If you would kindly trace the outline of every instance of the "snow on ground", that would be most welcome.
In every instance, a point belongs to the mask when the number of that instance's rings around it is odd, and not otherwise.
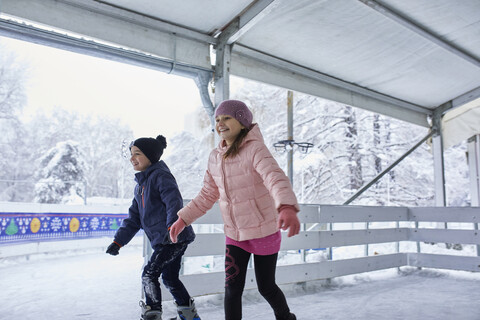
[[[122,248],[120,255],[113,257],[104,253],[104,248],[70,251],[68,241],[64,241],[65,251],[57,253],[17,258],[0,258],[0,319],[64,320],[68,319],[111,320],[126,320],[139,319],[138,302],[141,296],[140,275],[143,262],[141,242]],[[427,319],[480,320],[480,274],[461,272],[430,270],[418,270],[409,268],[399,271],[394,269],[333,279],[327,286],[325,281],[303,285],[293,285],[284,287],[291,308],[300,320],[315,319],[396,319],[423,320]],[[271,309],[254,289],[244,294],[244,319],[274,319]],[[197,308],[203,320],[224,320],[222,296],[196,297]],[[165,301],[164,306],[165,317],[174,316],[175,308],[171,301]],[[106,247],[111,240],[103,237],[101,241]]]

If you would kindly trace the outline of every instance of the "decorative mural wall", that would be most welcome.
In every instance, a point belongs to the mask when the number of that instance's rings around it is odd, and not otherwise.
[[[0,244],[37,240],[52,240],[93,237],[112,236],[122,223],[123,219],[127,218],[128,214],[119,214],[69,213],[36,213],[0,212]]]

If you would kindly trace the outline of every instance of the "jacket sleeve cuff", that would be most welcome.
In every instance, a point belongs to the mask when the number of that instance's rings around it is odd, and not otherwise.
[[[279,212],[283,209],[285,208],[289,208],[293,210],[297,213],[300,211],[298,205],[282,204],[278,207],[277,211]]]
[[[123,247],[123,245],[122,245],[118,242],[114,240],[113,242],[119,246],[119,247]]]

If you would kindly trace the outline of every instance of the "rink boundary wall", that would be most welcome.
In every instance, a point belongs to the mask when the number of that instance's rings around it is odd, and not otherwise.
[[[480,245],[480,232],[477,227],[480,216],[480,207],[417,207],[413,208],[403,207],[345,206],[325,205],[301,205],[300,220],[310,231],[301,231],[299,235],[289,238],[283,232],[281,250],[302,250],[337,247],[408,241],[417,242],[418,249],[420,242],[430,243],[463,244]],[[343,276],[406,266],[480,272],[480,256],[460,256],[456,250],[451,250],[452,254],[435,254],[416,252],[400,252],[389,254],[373,255],[348,259],[336,259],[333,255],[330,260],[292,265],[278,266],[276,276],[278,284],[283,285],[328,279]],[[185,275],[181,278],[186,280],[193,295],[199,295],[223,293],[223,271],[203,274]],[[194,245],[189,247],[185,256],[224,255],[224,234],[198,234]],[[196,221],[197,224],[222,223],[219,210],[216,205],[208,214]],[[254,270],[248,269],[245,289],[256,289]],[[362,223],[365,228],[357,230],[335,230],[335,225],[340,224],[345,228],[354,223]],[[395,222],[396,228],[370,228],[375,222]],[[448,223],[468,225],[472,230],[454,229]],[[206,291],[205,283],[209,284]],[[432,224],[438,227],[433,229]]]
[[[301,231],[299,235],[289,238],[283,232],[281,251],[292,250],[326,249],[342,247],[407,241],[418,242],[433,243],[480,245],[478,222],[480,218],[480,207],[417,207],[413,208],[401,207],[346,206],[324,205],[301,205],[299,217],[306,231]],[[277,266],[277,282],[282,285],[327,279],[342,276],[406,266],[480,272],[480,256],[460,256],[452,249],[452,254],[433,254],[417,252],[398,252],[389,254],[371,255],[348,259],[338,259],[330,254],[329,260],[291,265]],[[224,289],[223,285],[224,271],[207,273],[183,275],[182,279],[187,281],[190,293],[194,296],[223,293]],[[214,233],[197,233],[196,241],[186,250],[185,257],[224,255],[224,234],[220,232]],[[119,214],[126,211],[125,207],[104,206],[100,207],[80,206],[68,206],[71,212],[76,214],[101,213]],[[196,221],[197,226],[223,223],[217,204],[207,214]],[[52,210],[52,206],[44,205],[36,208],[36,213],[40,214],[42,210],[48,213],[57,212],[65,212],[65,206]],[[257,288],[253,270],[249,269],[246,282],[246,289]],[[394,222],[397,227],[377,228],[372,226],[379,222]],[[144,253],[147,258],[150,252],[149,245],[144,245]],[[464,224],[462,229],[452,229],[451,225]],[[365,226],[361,229],[357,229],[359,223]],[[340,224],[343,230],[335,229]],[[7,212],[14,212],[10,206]],[[5,211],[4,205],[0,213]],[[438,226],[432,229],[432,224]],[[465,230],[465,225],[471,226]]]

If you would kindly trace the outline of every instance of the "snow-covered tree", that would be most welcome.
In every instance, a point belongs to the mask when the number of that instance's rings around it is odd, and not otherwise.
[[[84,158],[79,149],[78,143],[71,140],[57,143],[55,147],[49,150],[43,157],[39,159],[39,165],[40,169],[38,173],[38,179],[35,185],[35,201],[42,203],[77,203],[83,200],[84,195],[85,169],[85,163]]]
[[[87,186],[87,197],[103,197],[122,198],[125,194],[130,195],[133,187],[133,171],[127,159],[122,157],[122,144],[123,140],[130,142],[133,138],[133,134],[128,125],[124,124],[117,119],[104,116],[86,116],[60,108],[55,108],[50,112],[39,110],[27,125],[33,134],[29,136],[29,144],[36,146],[32,155],[34,159],[40,157],[59,142],[69,140],[74,140],[78,142],[78,147],[88,160],[84,169],[84,175]]]
[[[0,200],[15,201],[23,201],[29,188],[21,182],[29,177],[32,169],[28,164],[27,149],[23,138],[25,135],[25,130],[20,119],[26,101],[24,85],[25,75],[25,70],[22,64],[0,44],[0,126],[1,130],[0,141],[0,145],[2,149],[2,155],[0,158]]]
[[[196,196],[199,191],[202,184],[207,165],[208,155],[212,149],[205,146],[209,144],[210,135],[206,135],[203,139],[196,138],[187,131],[175,136],[171,139],[167,139],[167,149],[170,149],[167,156],[163,159],[167,164],[175,177],[182,195],[186,199],[191,199]]]
[[[89,160],[88,165],[86,168],[85,177],[88,184],[88,197],[94,196],[118,198],[131,197],[134,184],[133,176],[134,172],[129,161],[130,155],[128,151],[126,159],[122,155],[122,144],[124,140],[129,144],[133,139],[133,133],[131,129],[128,125],[122,123],[117,119],[104,116],[99,116],[94,119],[88,118],[83,121],[82,126],[90,128],[77,134],[81,136],[82,142],[80,147]]]

